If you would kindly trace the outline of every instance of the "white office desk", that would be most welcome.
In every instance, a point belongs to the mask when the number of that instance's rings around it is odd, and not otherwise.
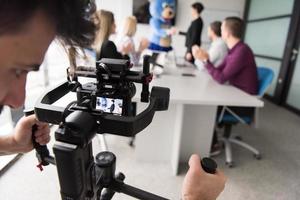
[[[248,94],[232,86],[226,85],[221,85],[214,81],[206,71],[202,71],[194,72],[197,77],[190,77],[182,76],[181,73],[190,69],[178,69],[169,75],[164,75],[160,78],[156,78],[151,82],[151,86],[158,86],[167,87],[171,89],[169,110],[162,112],[156,112],[152,123],[144,130],[136,136],[136,154],[138,159],[143,161],[162,162],[171,162],[172,172],[175,176],[178,172],[178,167],[180,162],[187,162],[192,153],[196,153],[203,157],[209,155],[215,122],[216,116],[217,106],[221,105],[232,106],[240,106],[263,107],[263,102],[255,97]],[[138,107],[138,111],[142,110],[145,106],[139,102]],[[140,93],[141,87],[138,87],[137,94]]]

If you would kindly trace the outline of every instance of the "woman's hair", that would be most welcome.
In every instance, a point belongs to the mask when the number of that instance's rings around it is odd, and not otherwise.
[[[123,29],[123,34],[130,37],[133,37],[136,32],[137,20],[135,16],[130,16],[126,18],[125,21]]]
[[[94,0],[20,0],[0,0],[0,35],[17,33],[22,30],[23,26],[38,10],[42,10],[56,26],[56,36],[67,44],[73,46],[86,47],[90,47],[94,40],[97,27],[92,18],[96,8]]]
[[[97,55],[100,55],[101,47],[103,43],[103,42],[108,41],[109,37],[112,32],[112,26],[115,22],[113,13],[109,11],[105,10],[100,10],[96,12],[95,21],[95,23],[99,25],[100,29],[98,30],[96,34],[96,38],[94,43],[94,47],[97,53]]]

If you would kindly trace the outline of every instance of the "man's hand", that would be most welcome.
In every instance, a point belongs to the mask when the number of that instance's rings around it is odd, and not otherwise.
[[[210,174],[205,172],[202,168],[200,163],[200,159],[197,155],[193,155],[190,157],[189,164],[190,167],[185,177],[183,182],[182,195],[182,199],[185,200],[215,200],[218,196],[223,190],[225,186],[226,178],[223,173],[217,170],[215,174]]]
[[[199,59],[198,56],[199,50],[200,52],[200,47],[197,45],[193,45],[192,48],[192,53],[194,57]]]
[[[195,45],[192,47],[192,53],[195,58],[200,60],[203,61],[207,61],[209,59],[209,55],[205,50],[200,48],[199,46]]]
[[[192,54],[188,52],[188,54],[187,52],[185,58],[187,61],[191,61],[193,57],[192,58]]]
[[[14,134],[12,136],[13,141],[12,145],[15,145],[11,148],[13,148],[15,152],[27,152],[33,149],[32,138],[32,126],[36,124],[37,126],[37,130],[34,134],[35,138],[35,141],[40,144],[43,145],[47,144],[50,140],[50,132],[49,125],[46,123],[39,122],[35,117],[35,115],[31,115],[27,117],[22,117],[17,124],[15,128]]]

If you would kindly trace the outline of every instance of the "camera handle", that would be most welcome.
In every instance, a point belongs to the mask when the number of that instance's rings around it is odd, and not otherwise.
[[[47,145],[41,145],[35,141],[35,137],[34,134],[37,130],[37,126],[36,124],[32,126],[32,140],[33,146],[36,151],[36,156],[39,162],[37,166],[40,170],[41,171],[43,171],[43,167],[41,166],[45,166],[49,165],[49,163],[55,164],[55,161],[54,157],[50,156],[49,149],[48,151]],[[34,110],[32,109],[28,109],[23,111],[25,116],[29,116],[34,114]]]
[[[96,185],[100,188],[97,193],[97,200],[109,200],[113,198],[115,192],[123,193],[130,196],[134,197],[138,199],[149,200],[167,200],[167,199],[145,191],[138,188],[133,187],[124,183],[125,176],[122,172],[115,175],[116,161],[116,156],[111,152],[105,151],[107,152],[102,152],[97,154],[95,160],[95,171],[100,175],[97,179]],[[209,158],[203,158],[201,161],[202,168],[208,173],[214,174],[216,171],[217,165],[215,161]]]
[[[115,192],[123,193],[130,196],[134,197],[138,199],[149,200],[167,200],[167,199],[145,191],[135,187],[128,185],[124,183],[125,175],[121,173],[115,175],[116,163],[116,156],[111,152],[102,152],[97,154],[95,160],[95,171],[98,172],[96,176],[98,175],[96,184],[99,188],[97,195],[97,200],[109,200],[113,198]]]

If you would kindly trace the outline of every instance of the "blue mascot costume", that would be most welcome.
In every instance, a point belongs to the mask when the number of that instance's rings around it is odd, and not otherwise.
[[[150,24],[152,31],[152,35],[150,39],[150,44],[148,48],[151,50],[156,51],[160,51],[167,52],[171,50],[172,50],[171,43],[171,35],[175,33],[175,29],[171,29],[172,24],[172,20],[175,16],[175,0],[150,0],[150,8],[149,6],[151,16],[150,23]]]

